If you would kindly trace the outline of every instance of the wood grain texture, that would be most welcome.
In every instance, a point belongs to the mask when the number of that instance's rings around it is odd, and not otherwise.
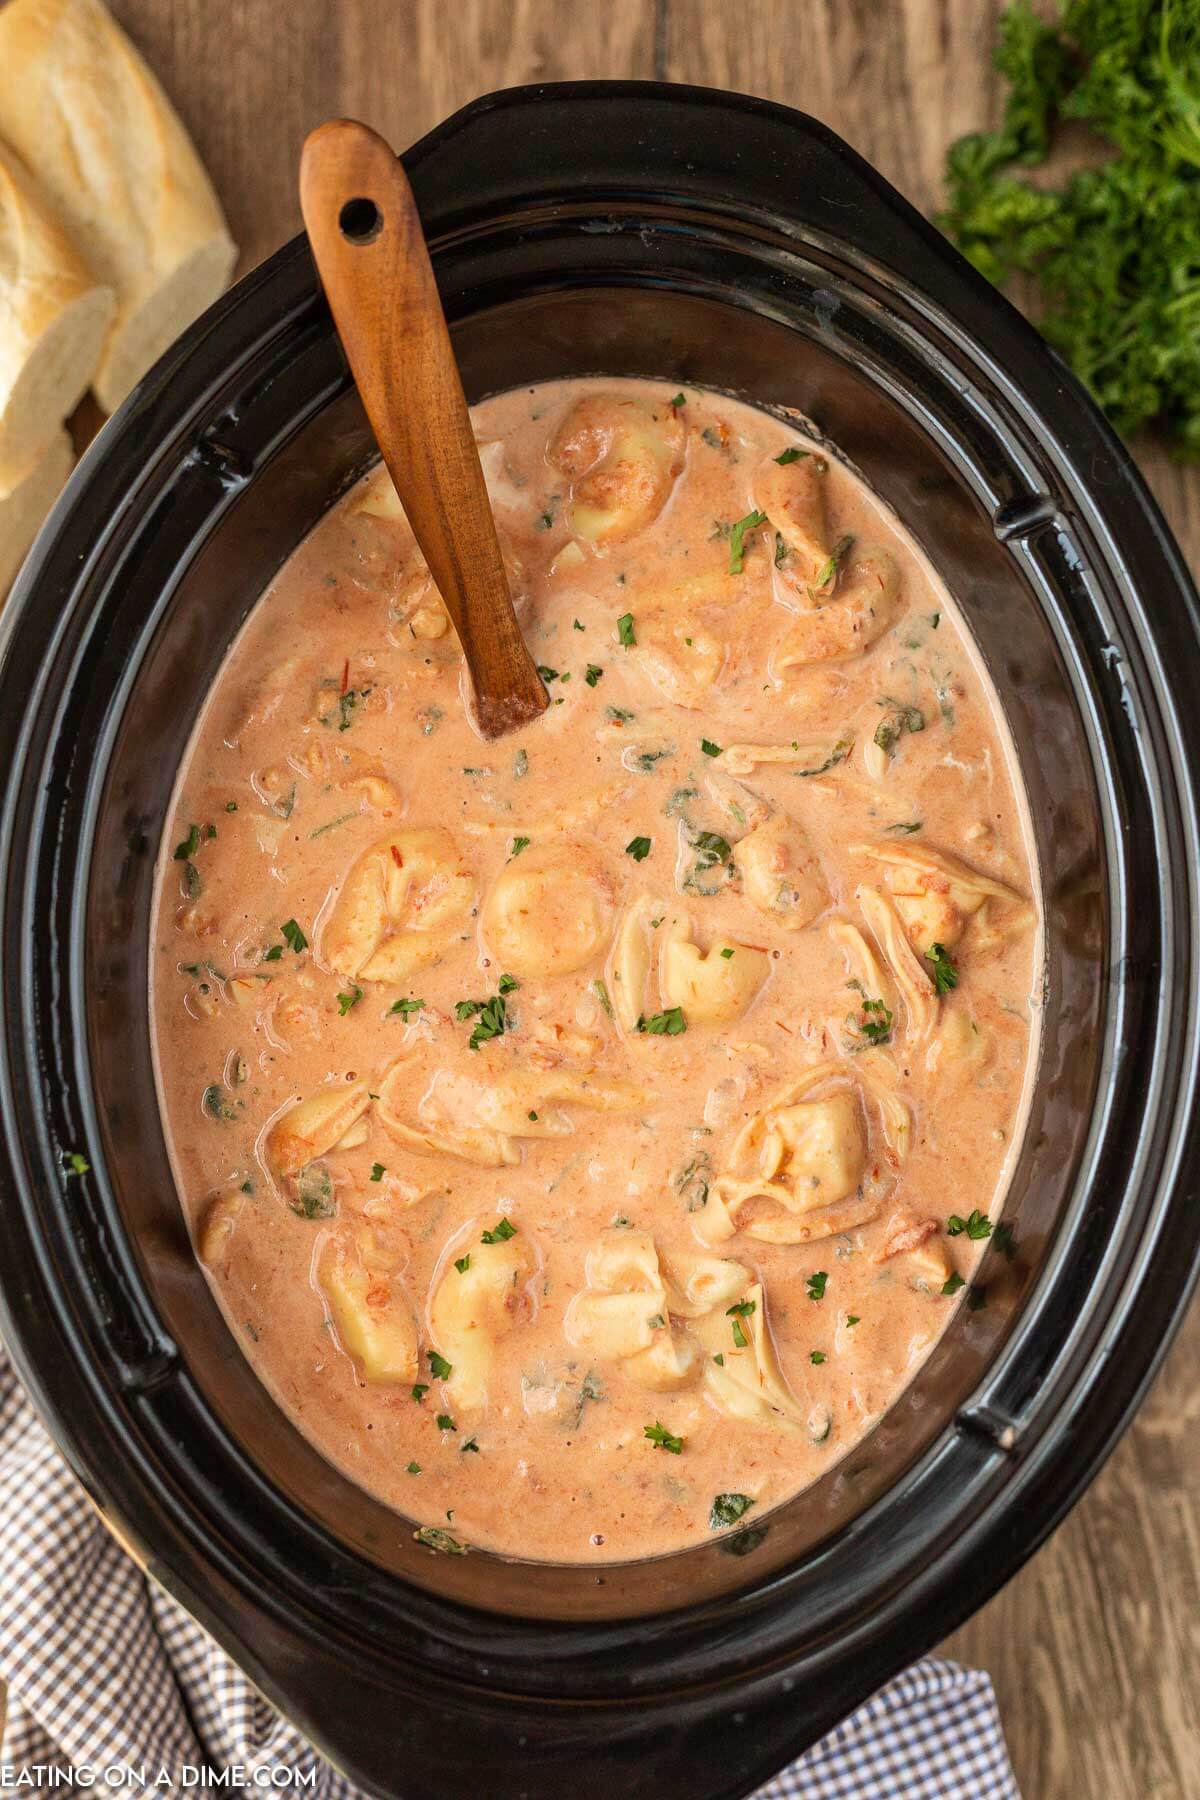
[[[363,117],[399,147],[478,93],[511,83],[566,78],[653,77],[735,88],[798,106],[839,130],[924,211],[936,208],[944,147],[955,135],[995,120],[1000,95],[989,57],[1000,0],[612,0],[599,7],[548,0],[295,0],[284,10],[270,0],[112,0],[178,104],[211,168],[248,267],[298,229],[295,170],[302,137],[321,119],[340,114]],[[1092,1489],[1043,1551],[946,1649],[992,1672],[1025,1800],[1200,1800],[1200,1314],[1195,1309],[1135,1424]],[[1182,471],[1152,446],[1141,446],[1143,466],[1194,564],[1200,560],[1200,471]]]
[[[384,462],[460,642],[473,688],[471,712],[483,738],[491,740],[531,722],[548,707],[548,695],[519,628],[469,412],[414,195],[403,166],[386,139],[358,120],[332,119],[317,127],[304,142],[300,168],[301,207],[312,250],[341,341]]]

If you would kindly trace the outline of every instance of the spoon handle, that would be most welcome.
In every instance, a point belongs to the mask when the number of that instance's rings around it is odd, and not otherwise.
[[[379,134],[352,120],[331,120],[311,132],[302,150],[299,195],[310,244],[339,335],[376,439],[418,544],[458,633],[474,689],[476,723],[484,738],[493,738],[535,719],[548,705],[548,696],[518,627],[467,405],[412,190],[399,160]]]

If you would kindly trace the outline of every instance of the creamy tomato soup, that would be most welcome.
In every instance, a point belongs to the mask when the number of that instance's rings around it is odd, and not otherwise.
[[[368,478],[321,522],[258,604],[222,670],[185,759],[161,863],[153,945],[153,1002],[161,1095],[180,1192],[199,1255],[239,1342],[280,1405],[325,1455],[434,1542],[579,1562],[666,1552],[754,1519],[828,1470],[893,1403],[963,1300],[1002,1204],[1033,1048],[1038,916],[1027,830],[1006,731],[954,604],[896,521],[843,465],[784,423],[720,396],[629,381],[577,381],[508,393],[473,413],[521,621],[551,697],[545,717],[515,736],[485,744],[467,720],[458,644],[384,473]]]

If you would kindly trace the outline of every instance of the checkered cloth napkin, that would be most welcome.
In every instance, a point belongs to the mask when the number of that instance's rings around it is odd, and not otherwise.
[[[0,1784],[14,1784],[7,1771],[39,1775],[43,1786],[70,1768],[167,1770],[160,1794],[204,1793],[195,1770],[238,1770],[243,1787],[269,1787],[271,1774],[306,1777],[302,1791],[318,1800],[359,1800],[359,1791],[330,1767],[258,1694],[240,1669],[174,1601],[145,1577],[105,1530],[34,1413],[0,1346],[0,1681],[7,1684],[7,1713],[0,1742]],[[987,1674],[926,1658],[894,1680],[758,1793],[755,1800],[1019,1800]]]

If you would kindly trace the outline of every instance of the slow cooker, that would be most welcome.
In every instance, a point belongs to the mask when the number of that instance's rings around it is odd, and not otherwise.
[[[1012,1241],[988,1252],[981,1307],[961,1310],[917,1378],[873,1432],[818,1484],[741,1532],[679,1554],[597,1568],[437,1552],[317,1455],[251,1375],[193,1258],[169,1170],[151,1070],[146,963],[153,868],[174,774],[197,712],[235,633],[279,564],[376,454],[302,239],[289,244],[201,319],[143,382],[83,459],[17,584],[4,619],[0,680],[3,1209],[0,1213],[2,1329],[38,1407],[97,1505],[125,1543],[337,1765],[378,1796],[743,1796],[993,1594],[1063,1516],[1120,1434],[1165,1349],[1197,1273],[1198,831],[1200,616],[1186,569],[1127,452],[1037,333],[828,128],[787,109],[732,95],[651,84],[565,84],[500,92],[463,110],[406,154],[469,396],[584,372],[643,375],[801,411],[908,524],[962,604],[1007,714],[1030,796],[1046,916],[1044,1021],[1036,1095],[1004,1215]]]

